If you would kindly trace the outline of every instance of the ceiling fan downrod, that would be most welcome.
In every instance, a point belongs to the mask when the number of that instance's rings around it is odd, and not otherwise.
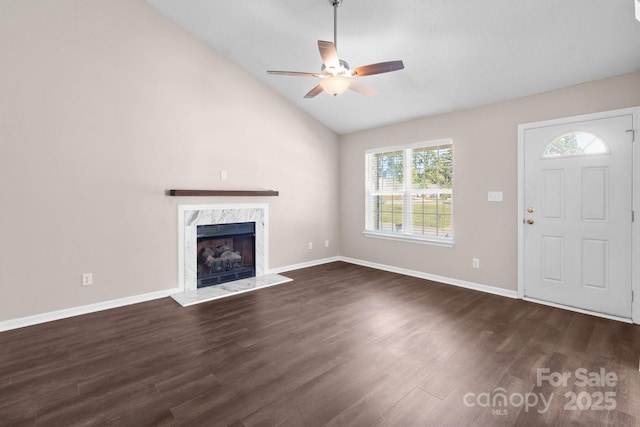
[[[330,4],[333,6],[334,12],[334,45],[337,50],[337,10],[340,5],[341,5],[342,1],[343,0],[329,0]]]

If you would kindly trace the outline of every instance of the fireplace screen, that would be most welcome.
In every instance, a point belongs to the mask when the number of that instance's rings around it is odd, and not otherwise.
[[[204,225],[197,227],[197,287],[201,288],[250,277],[255,277],[256,272],[255,265],[255,222],[250,222],[243,223]]]

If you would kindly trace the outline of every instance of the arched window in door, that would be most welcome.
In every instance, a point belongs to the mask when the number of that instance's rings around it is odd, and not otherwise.
[[[571,156],[597,155],[602,154],[608,154],[609,150],[608,146],[602,139],[591,133],[578,131],[564,134],[556,138],[545,147],[543,158],[551,158]]]

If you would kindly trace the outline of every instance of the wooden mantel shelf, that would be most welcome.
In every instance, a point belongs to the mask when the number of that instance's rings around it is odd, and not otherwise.
[[[253,197],[262,196],[278,196],[280,192],[272,190],[183,190],[173,189],[168,191],[170,196],[255,196]]]

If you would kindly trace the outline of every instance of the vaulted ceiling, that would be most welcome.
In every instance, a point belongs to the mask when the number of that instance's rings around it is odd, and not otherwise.
[[[361,77],[359,81],[373,87],[379,93],[372,99],[351,91],[335,97],[323,92],[311,100],[302,97],[319,82],[316,78],[267,75],[266,70],[284,70],[318,72],[322,64],[317,47],[317,40],[333,41],[333,8],[330,0],[145,0],[152,6],[258,79],[339,134],[343,134],[407,120],[481,105],[640,70],[640,23],[634,18],[634,0],[492,0],[480,1],[458,0],[344,0],[338,10],[338,54],[352,67],[391,60],[403,59],[406,69],[390,73]]]

